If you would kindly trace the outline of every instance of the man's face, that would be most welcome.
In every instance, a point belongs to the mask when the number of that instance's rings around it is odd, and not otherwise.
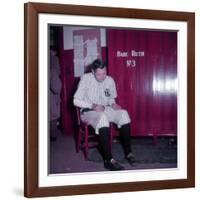
[[[99,68],[95,71],[93,71],[93,73],[95,77],[95,79],[99,82],[105,81],[103,80],[106,78],[107,72],[106,67],[102,68],[104,69],[99,69]]]

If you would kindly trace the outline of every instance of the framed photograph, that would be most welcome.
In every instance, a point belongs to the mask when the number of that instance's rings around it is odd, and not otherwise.
[[[36,3],[25,3],[25,9],[24,34],[25,38],[24,73],[24,118],[24,196],[29,197],[54,196],[137,191],[194,187],[195,183],[195,13],[186,12],[100,7],[77,5],[71,5]],[[123,118],[109,121],[118,124],[110,126],[111,144],[111,152],[119,165],[107,165],[97,148],[90,148],[86,135],[95,130],[88,129],[86,122],[83,124],[84,136],[81,127],[84,120],[79,118],[89,111],[96,112],[96,103],[95,88],[109,78],[116,88],[117,94],[113,96],[112,104],[101,105],[105,110],[114,104],[122,113]],[[88,91],[95,96],[91,106],[83,106],[81,110],[76,107],[75,97],[78,96],[77,91],[86,73],[94,79],[98,84],[89,84]],[[97,70],[93,68],[96,61],[107,68],[104,79],[98,77]],[[126,130],[131,141],[120,144],[125,140],[122,136],[122,127],[128,124],[130,129]],[[102,90],[106,99],[112,96],[113,89],[106,88]],[[129,153],[135,157],[134,164],[126,152],[128,144],[132,148]],[[90,124],[96,130],[94,136],[100,137],[100,130]],[[128,112],[128,118],[124,117]]]

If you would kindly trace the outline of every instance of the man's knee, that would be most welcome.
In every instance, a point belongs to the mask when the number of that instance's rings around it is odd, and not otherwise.
[[[119,122],[118,127],[121,127],[123,125],[131,122],[129,115],[127,111],[128,110],[122,109],[120,112],[120,118],[118,124]]]
[[[99,134],[99,129],[103,128],[104,127],[108,128],[109,126],[109,121],[107,117],[104,113],[100,113],[99,118],[97,125],[95,129],[96,129],[96,134]]]
[[[123,109],[121,109],[121,114],[128,115],[128,114],[127,110]]]
[[[99,117],[99,121],[100,127],[109,127],[109,122],[108,117],[105,115],[106,114],[102,112]]]
[[[128,113],[127,110],[123,109],[121,111],[121,117],[124,118],[125,118],[129,120],[130,118]]]

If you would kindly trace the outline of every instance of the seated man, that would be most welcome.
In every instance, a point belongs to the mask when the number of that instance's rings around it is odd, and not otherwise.
[[[81,79],[77,90],[74,96],[74,105],[81,108],[81,120],[88,123],[95,129],[95,133],[98,135],[104,158],[104,166],[105,168],[113,171],[118,170],[122,170],[125,168],[119,164],[113,157],[110,150],[109,145],[109,130],[110,122],[114,123],[119,127],[122,145],[124,147],[125,157],[132,166],[134,165],[135,159],[131,151],[130,124],[130,118],[126,110],[122,109],[116,102],[115,99],[117,96],[116,88],[114,80],[109,76],[107,74],[106,66],[100,59],[96,59],[92,64],[92,72],[83,75]]]

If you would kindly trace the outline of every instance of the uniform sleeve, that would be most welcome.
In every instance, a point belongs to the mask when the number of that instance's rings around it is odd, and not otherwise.
[[[84,99],[86,98],[84,98],[87,94],[88,86],[87,88],[88,82],[87,84],[87,79],[83,76],[80,81],[78,87],[78,88],[74,96],[73,103],[76,106],[82,108],[92,108],[92,104],[88,102],[87,103]]]
[[[110,92],[111,94],[109,100],[109,105],[113,105],[111,104],[116,103],[115,99],[117,96],[116,86],[114,81],[112,77],[111,79]]]

